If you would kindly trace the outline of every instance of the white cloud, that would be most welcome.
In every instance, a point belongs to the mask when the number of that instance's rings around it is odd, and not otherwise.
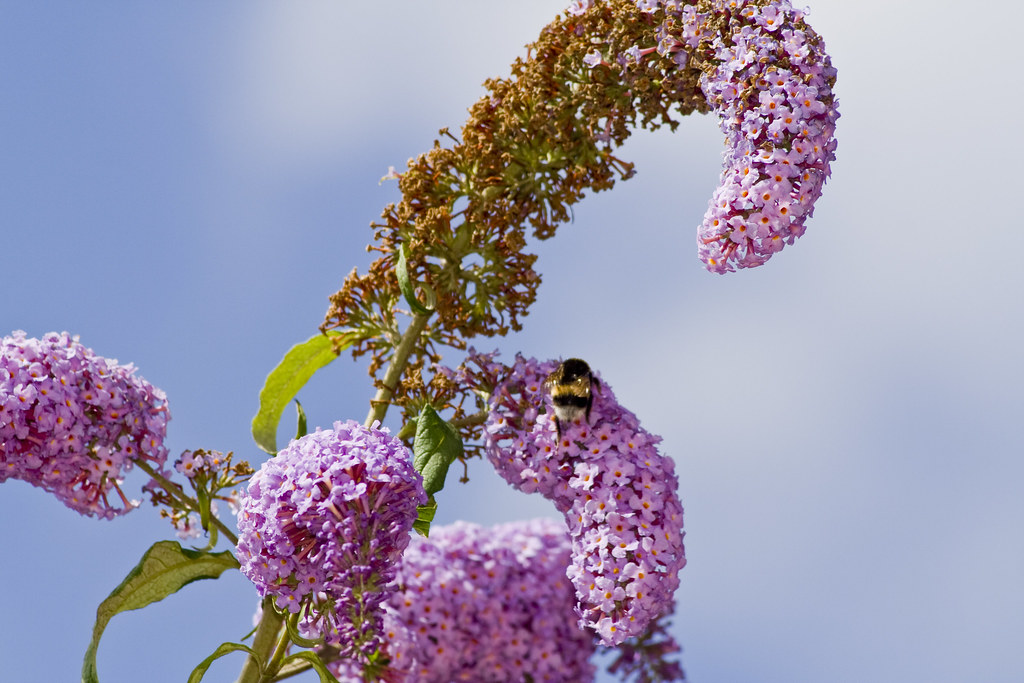
[[[286,163],[300,163],[330,158],[369,139],[369,128],[379,140],[380,129],[394,128],[396,136],[414,126],[424,127],[420,137],[428,142],[443,125],[458,129],[465,117],[465,111],[483,92],[481,85],[486,78],[508,74],[508,65],[564,6],[562,0],[536,0],[508,3],[399,1],[388,3],[386,12],[377,4],[318,1],[301,3],[247,2],[221,74],[223,85],[219,107],[224,132],[234,151]]]

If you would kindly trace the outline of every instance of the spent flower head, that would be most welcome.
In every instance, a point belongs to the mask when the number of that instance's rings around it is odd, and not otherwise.
[[[556,19],[512,66],[509,78],[487,80],[487,94],[470,108],[470,116],[458,135],[444,128],[432,149],[413,159],[397,177],[402,200],[387,207],[374,227],[374,243],[368,248],[381,254],[362,275],[353,270],[333,297],[322,328],[345,331],[338,339],[355,356],[370,352],[369,371],[375,378],[395,351],[402,330],[419,329],[419,340],[410,353],[414,362],[437,359],[438,346],[461,348],[476,335],[494,336],[520,329],[540,283],[528,242],[528,232],[538,239],[552,238],[559,224],[570,221],[572,206],[587,194],[612,188],[617,180],[632,177],[633,166],[612,154],[634,127],[676,126],[669,112],[706,111],[707,105],[697,86],[699,71],[645,60],[643,65],[625,72],[619,64],[604,66],[594,44],[606,45],[609,53],[623,52],[652,34],[655,26],[626,0],[606,3],[575,2],[572,12]],[[417,313],[421,327],[405,326],[398,312],[408,303],[399,286],[398,265],[403,253],[410,281],[432,295],[429,313]],[[416,383],[387,382],[393,402],[406,407]]]
[[[53,493],[69,507],[85,515],[112,518],[139,505],[127,498],[121,488],[125,475],[135,463],[145,462],[157,469],[162,468],[168,453],[163,444],[169,415],[165,394],[136,375],[134,365],[119,365],[117,361],[98,356],[66,332],[46,334],[42,339],[30,338],[21,330],[0,339],[0,482],[10,478],[20,479]]]
[[[413,469],[410,451],[398,440],[376,424],[368,429],[353,421],[334,423],[332,430],[320,430],[293,441],[265,464],[251,479],[241,505],[237,554],[244,574],[255,584],[262,595],[274,595],[278,607],[302,615],[302,631],[339,646],[346,657],[370,658],[380,646],[380,604],[387,599],[397,562],[409,541],[409,533],[417,516],[417,506],[427,502],[420,475]]]

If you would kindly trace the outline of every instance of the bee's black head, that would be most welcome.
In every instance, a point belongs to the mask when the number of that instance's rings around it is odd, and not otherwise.
[[[568,383],[581,378],[590,378],[591,372],[589,365],[583,360],[576,358],[571,358],[564,361],[561,366],[562,372],[562,381]]]

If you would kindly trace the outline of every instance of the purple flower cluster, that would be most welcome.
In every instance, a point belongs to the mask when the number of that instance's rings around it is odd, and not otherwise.
[[[760,265],[805,232],[805,224],[830,172],[830,163],[835,157],[835,127],[839,116],[832,88],[836,75],[821,38],[805,23],[802,11],[794,9],[788,0],[705,0],[690,5],[674,0],[637,0],[638,8],[649,13],[663,8],[665,20],[657,31],[658,52],[684,65],[693,53],[716,69],[705,69],[700,78],[701,90],[718,115],[727,140],[721,181],[712,198],[697,236],[698,254],[708,270],[719,273]]]
[[[588,661],[597,646],[592,635],[580,630],[573,615],[574,591],[564,572],[571,550],[564,524],[542,519],[487,528],[463,522],[445,527],[432,527],[429,538],[415,537],[403,555],[396,578],[397,591],[388,600],[384,620],[391,668],[404,674],[406,683],[493,682],[526,680],[573,683],[594,680],[594,666]],[[351,667],[342,670],[341,680],[362,681]]]
[[[0,340],[0,482],[14,477],[49,491],[78,513],[110,519],[139,505],[127,499],[120,486],[134,462],[146,461],[161,470],[168,454],[163,444],[169,414],[164,393],[134,374],[135,367],[95,355],[66,332],[46,334],[42,339],[28,338],[22,330]],[[117,500],[110,501],[111,490],[117,493]]]
[[[417,515],[417,506],[427,502],[420,475],[413,468],[409,449],[376,424],[369,429],[350,421],[334,423],[332,430],[319,430],[290,443],[253,475],[241,503],[237,554],[242,570],[264,596],[273,594],[279,607],[295,613],[308,608],[301,623],[304,632],[340,646],[346,655],[371,654],[380,646],[380,605],[386,599],[396,564],[409,541],[409,534]]]
[[[661,440],[642,429],[635,415],[618,404],[611,389],[603,382],[596,386],[589,423],[583,420],[563,426],[561,438],[557,435],[551,400],[544,388],[544,380],[559,364],[555,361],[541,362],[519,356],[509,369],[484,356],[475,357],[485,373],[498,378],[491,396],[484,438],[489,459],[509,483],[525,492],[537,492],[552,500],[565,515],[572,543],[571,563],[566,572],[576,589],[581,626],[591,627],[608,646],[643,633],[649,623],[671,609],[679,571],[686,563],[683,544],[683,509],[677,495],[673,460],[658,453],[655,445]]]

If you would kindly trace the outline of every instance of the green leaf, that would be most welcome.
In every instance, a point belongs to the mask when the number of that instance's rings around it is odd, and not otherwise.
[[[421,303],[416,297],[413,284],[409,275],[404,245],[399,250],[398,260],[396,264],[396,273],[400,289],[406,301],[414,313],[421,314],[426,314],[431,311]]]
[[[332,675],[323,662],[314,652],[306,651],[302,651],[293,654],[287,657],[283,660],[282,665],[301,660],[309,663],[312,667],[318,673],[321,683],[339,683],[339,681]]]
[[[217,659],[232,652],[243,651],[256,658],[260,663],[261,673],[265,665],[260,656],[253,650],[244,644],[227,642],[222,644],[209,656],[205,659],[193,670],[188,679],[187,683],[199,683],[212,663]]]
[[[82,672],[82,683],[99,683],[96,668],[96,654],[100,638],[111,618],[118,613],[138,609],[159,601],[195,580],[217,578],[225,570],[238,568],[239,564],[230,551],[211,553],[185,549],[174,541],[162,541],[156,543],[147,550],[140,561],[114,591],[99,605],[92,639],[85,656]]]
[[[297,426],[296,439],[298,439],[308,434],[308,432],[306,415],[300,403],[296,398],[295,402],[297,411]]]
[[[355,333],[331,331],[325,334],[319,334],[304,342],[293,346],[268,376],[259,396],[260,404],[259,410],[252,421],[252,433],[257,445],[263,450],[272,454],[277,453],[276,432],[284,409],[315,372],[337,358],[339,352],[355,341]],[[332,340],[339,336],[347,336],[336,352]]]
[[[418,516],[413,525],[413,529],[425,537],[429,537],[429,527],[436,514],[437,508],[437,504],[432,494],[429,498],[428,503],[417,507]]]
[[[463,455],[463,444],[457,428],[442,419],[430,405],[426,405],[417,417],[417,426],[413,448],[415,469],[423,475],[425,491],[431,496],[443,488],[447,472],[451,463]]]

